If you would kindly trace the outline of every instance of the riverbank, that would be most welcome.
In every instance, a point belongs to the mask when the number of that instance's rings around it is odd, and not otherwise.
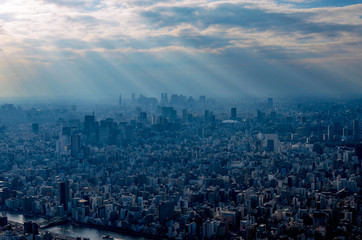
[[[47,231],[56,234],[60,236],[75,237],[86,237],[92,240],[99,240],[104,235],[110,235],[116,239],[127,240],[140,240],[163,239],[167,239],[160,237],[132,231],[124,230],[118,228],[114,228],[106,226],[102,226],[94,224],[87,224],[81,223],[74,221],[69,220],[66,224],[54,226],[46,229],[41,229],[45,232]],[[42,217],[29,214],[24,215],[13,211],[7,211],[6,215],[9,221],[16,222],[21,224],[26,221],[44,222],[50,220]]]
[[[164,236],[154,235],[149,234],[141,232],[139,232],[131,230],[123,229],[118,227],[106,226],[89,223],[82,223],[74,221],[71,220],[70,223],[75,226],[79,226],[93,228],[122,234],[139,237],[143,237],[149,239],[167,240],[168,238]]]
[[[8,224],[12,225],[13,226],[12,230],[13,228],[14,233],[18,234],[22,234],[24,232],[24,228],[22,223],[17,222],[9,220],[8,219]],[[76,240],[76,237],[72,237],[66,236],[59,234],[55,233],[51,233],[54,239],[71,240]],[[39,229],[39,233],[44,233],[48,232],[48,231],[41,229]]]

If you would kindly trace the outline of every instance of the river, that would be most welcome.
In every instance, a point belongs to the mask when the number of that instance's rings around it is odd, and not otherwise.
[[[116,239],[123,240],[147,240],[147,238],[130,236],[103,230],[92,228],[80,226],[74,226],[70,224],[65,225],[61,225],[45,229],[47,231],[65,236],[72,237],[85,237],[91,240],[100,240],[104,235],[108,235]],[[27,217],[21,214],[6,213],[8,220],[14,222],[23,223],[28,220],[39,222],[46,220],[47,219],[39,218]]]

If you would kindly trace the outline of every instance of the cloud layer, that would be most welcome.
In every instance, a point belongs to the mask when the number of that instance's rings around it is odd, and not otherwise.
[[[362,95],[362,71],[360,65],[362,61],[362,4],[344,4],[330,0],[329,5],[322,1],[227,0],[223,1],[189,0],[168,1],[132,0],[5,0],[0,3],[0,96],[67,95],[89,96],[94,95],[104,96],[122,93],[139,92],[152,95],[164,91],[194,95],[205,94],[224,96],[304,95],[308,94],[329,95]]]

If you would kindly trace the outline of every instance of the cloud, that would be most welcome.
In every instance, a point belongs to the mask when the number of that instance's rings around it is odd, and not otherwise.
[[[7,67],[23,65],[32,70],[33,78],[57,78],[52,71],[70,68],[74,73],[68,75],[71,80],[88,82],[87,78],[92,79],[90,91],[96,91],[96,76],[112,79],[108,84],[102,85],[102,89],[117,82],[117,75],[135,83],[121,83],[131,89],[144,86],[155,92],[159,89],[169,89],[173,87],[186,90],[194,81],[202,89],[212,86],[225,92],[246,89],[249,93],[258,94],[264,86],[268,86],[271,92],[292,92],[293,86],[305,92],[313,86],[315,90],[326,82],[318,79],[329,78],[331,83],[324,92],[342,89],[351,89],[358,84],[358,75],[362,71],[355,66],[362,60],[362,46],[360,41],[362,33],[361,4],[341,6],[335,3],[331,6],[313,7],[311,1],[235,0],[214,1],[202,0],[160,1],[140,0],[101,0],[21,0],[0,2],[0,47],[2,54],[0,61]],[[336,77],[349,79],[349,84],[343,85]],[[270,76],[277,80],[272,85],[268,80]],[[11,64],[5,64],[10,58],[15,59]],[[142,79],[149,79],[156,87]],[[15,79],[14,75],[8,76]]]
[[[196,23],[195,26],[206,28],[213,25],[222,25],[226,27],[236,27],[236,26],[262,31],[272,30],[282,33],[299,32],[305,34],[316,33],[323,34],[328,37],[338,35],[339,32],[353,32],[362,33],[362,29],[361,25],[326,23],[313,22],[307,21],[312,17],[314,17],[315,13],[278,13],[265,11],[261,9],[246,8],[245,6],[237,4],[219,4],[216,8],[186,7],[161,7],[144,11],[140,14],[149,21],[159,27],[174,26],[181,24],[187,24]]]
[[[99,3],[99,1],[89,0],[42,0],[45,2],[43,3],[48,3],[55,4],[60,6],[75,7],[86,7],[91,5],[92,4]]]

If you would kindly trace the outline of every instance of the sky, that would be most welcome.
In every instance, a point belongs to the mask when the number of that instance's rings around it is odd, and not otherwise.
[[[220,97],[309,96],[362,96],[362,1],[347,0],[151,0],[0,0],[0,98],[11,97],[51,96],[102,97],[121,95],[128,98],[132,93],[158,97],[161,92],[196,96],[203,95]]]

